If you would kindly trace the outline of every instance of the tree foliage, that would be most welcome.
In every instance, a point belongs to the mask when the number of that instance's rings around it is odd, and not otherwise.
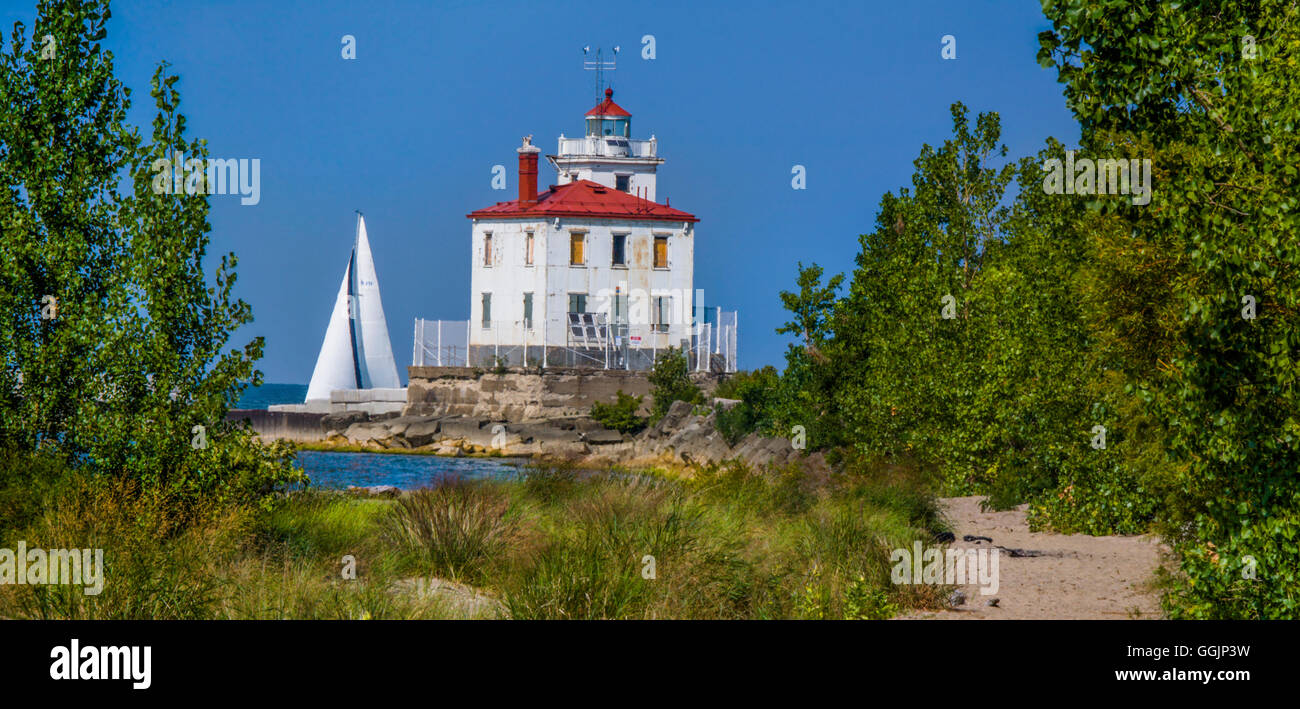
[[[793,319],[778,331],[796,336],[762,415],[785,424],[807,422],[811,447],[846,448],[881,459],[909,459],[938,472],[951,493],[988,493],[996,506],[1029,501],[1031,524],[1092,533],[1159,531],[1172,544],[1181,564],[1165,603],[1173,616],[1294,618],[1300,614],[1300,499],[1297,379],[1300,375],[1300,227],[1297,223],[1297,83],[1300,79],[1300,6],[1275,0],[1226,6],[1210,2],[1115,3],[1102,0],[1043,2],[1052,29],[1040,35],[1039,63],[1056,69],[1082,135],[1069,160],[1126,159],[1151,165],[1151,201],[1100,192],[1054,193],[1044,180],[1051,160],[1065,158],[1066,146],[1050,138],[1039,154],[1004,163],[997,113],[980,114],[972,126],[962,105],[953,105],[953,136],[938,147],[922,146],[910,187],[882,197],[874,231],[861,236],[855,270],[842,297],[838,275],[822,287],[822,269],[798,267],[798,292],[780,294]]]
[[[1120,425],[1152,424],[1165,446],[1163,466],[1171,485],[1162,513],[1164,531],[1180,557],[1183,574],[1169,600],[1171,612],[1196,617],[1294,617],[1300,614],[1295,582],[1300,574],[1300,453],[1297,449],[1297,352],[1300,348],[1300,254],[1297,218],[1297,84],[1300,80],[1300,8],[1289,2],[1264,1],[1255,3],[1165,2],[1126,7],[1093,0],[1043,4],[1053,29],[1040,35],[1040,63],[1057,69],[1069,103],[1084,130],[1084,144],[1108,148],[1122,142],[1143,146],[1156,163],[1156,195],[1148,209],[1103,205],[1123,225],[1107,242],[1093,300],[1106,301],[1100,292],[1126,280],[1164,292],[1119,294],[1109,305],[1115,321],[1106,326],[1108,351],[1126,386],[1142,403],[1141,416]],[[1256,317],[1246,317],[1247,296],[1256,303]]]
[[[193,497],[262,495],[278,483],[298,478],[284,449],[265,450],[253,443],[250,433],[223,420],[245,384],[261,382],[253,364],[263,351],[260,337],[240,349],[224,350],[234,330],[252,320],[248,305],[234,296],[235,255],[225,255],[212,273],[205,270],[209,233],[207,194],[158,194],[152,189],[153,161],[183,152],[191,158],[207,158],[206,143],[187,138],[176,78],[160,64],[150,86],[156,112],[148,138],[126,123],[130,92],[113,76],[112,55],[101,48],[110,14],[105,1],[45,0],[39,4],[30,44],[23,23],[16,23],[0,58],[0,350],[0,446],[55,456],[102,473],[139,479],[147,490]]]

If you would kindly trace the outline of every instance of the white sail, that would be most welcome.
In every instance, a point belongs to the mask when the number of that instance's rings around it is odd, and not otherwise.
[[[306,401],[330,400],[332,391],[378,388],[400,388],[400,381],[392,351],[376,273],[363,217],[358,213],[356,240],[307,392]]]
[[[306,397],[307,401],[320,400],[329,401],[332,391],[339,389],[357,389],[357,361],[354,356],[352,340],[351,296],[349,292],[352,281],[354,259],[350,259],[344,274],[325,336],[309,385]]]
[[[359,362],[361,362],[362,388],[400,388],[401,384],[392,350],[377,277],[363,216],[358,213],[358,222],[355,253],[354,292],[357,296],[357,314],[360,336],[356,338]]]

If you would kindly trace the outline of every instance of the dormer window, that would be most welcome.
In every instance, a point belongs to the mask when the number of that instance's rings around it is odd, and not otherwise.
[[[623,192],[630,192],[630,175],[616,175],[616,190]]]

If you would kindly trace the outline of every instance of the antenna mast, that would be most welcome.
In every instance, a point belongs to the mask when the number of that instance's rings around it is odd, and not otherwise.
[[[604,61],[602,48],[597,48],[594,58],[585,58],[583,64],[584,70],[595,72],[595,79],[597,99],[597,103],[602,102],[605,85],[604,72],[616,70],[616,58],[620,50],[620,46],[614,46],[613,51],[613,58]],[[590,57],[590,47],[586,45],[583,49],[584,57]]]

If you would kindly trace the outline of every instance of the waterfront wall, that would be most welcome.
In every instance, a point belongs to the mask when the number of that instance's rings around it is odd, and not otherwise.
[[[227,412],[227,420],[234,421],[247,420],[259,437],[268,441],[278,439],[292,441],[298,443],[321,442],[325,437],[321,422],[326,414],[322,413],[287,411],[272,411],[256,409],[234,409]]]
[[[407,403],[402,415],[460,415],[515,422],[588,415],[594,402],[615,402],[619,391],[636,396],[643,396],[642,413],[647,413],[652,402],[648,372],[578,368],[514,369],[486,369],[462,367],[409,367],[408,373]],[[691,376],[707,394],[713,391],[722,375],[711,373],[696,373]]]

